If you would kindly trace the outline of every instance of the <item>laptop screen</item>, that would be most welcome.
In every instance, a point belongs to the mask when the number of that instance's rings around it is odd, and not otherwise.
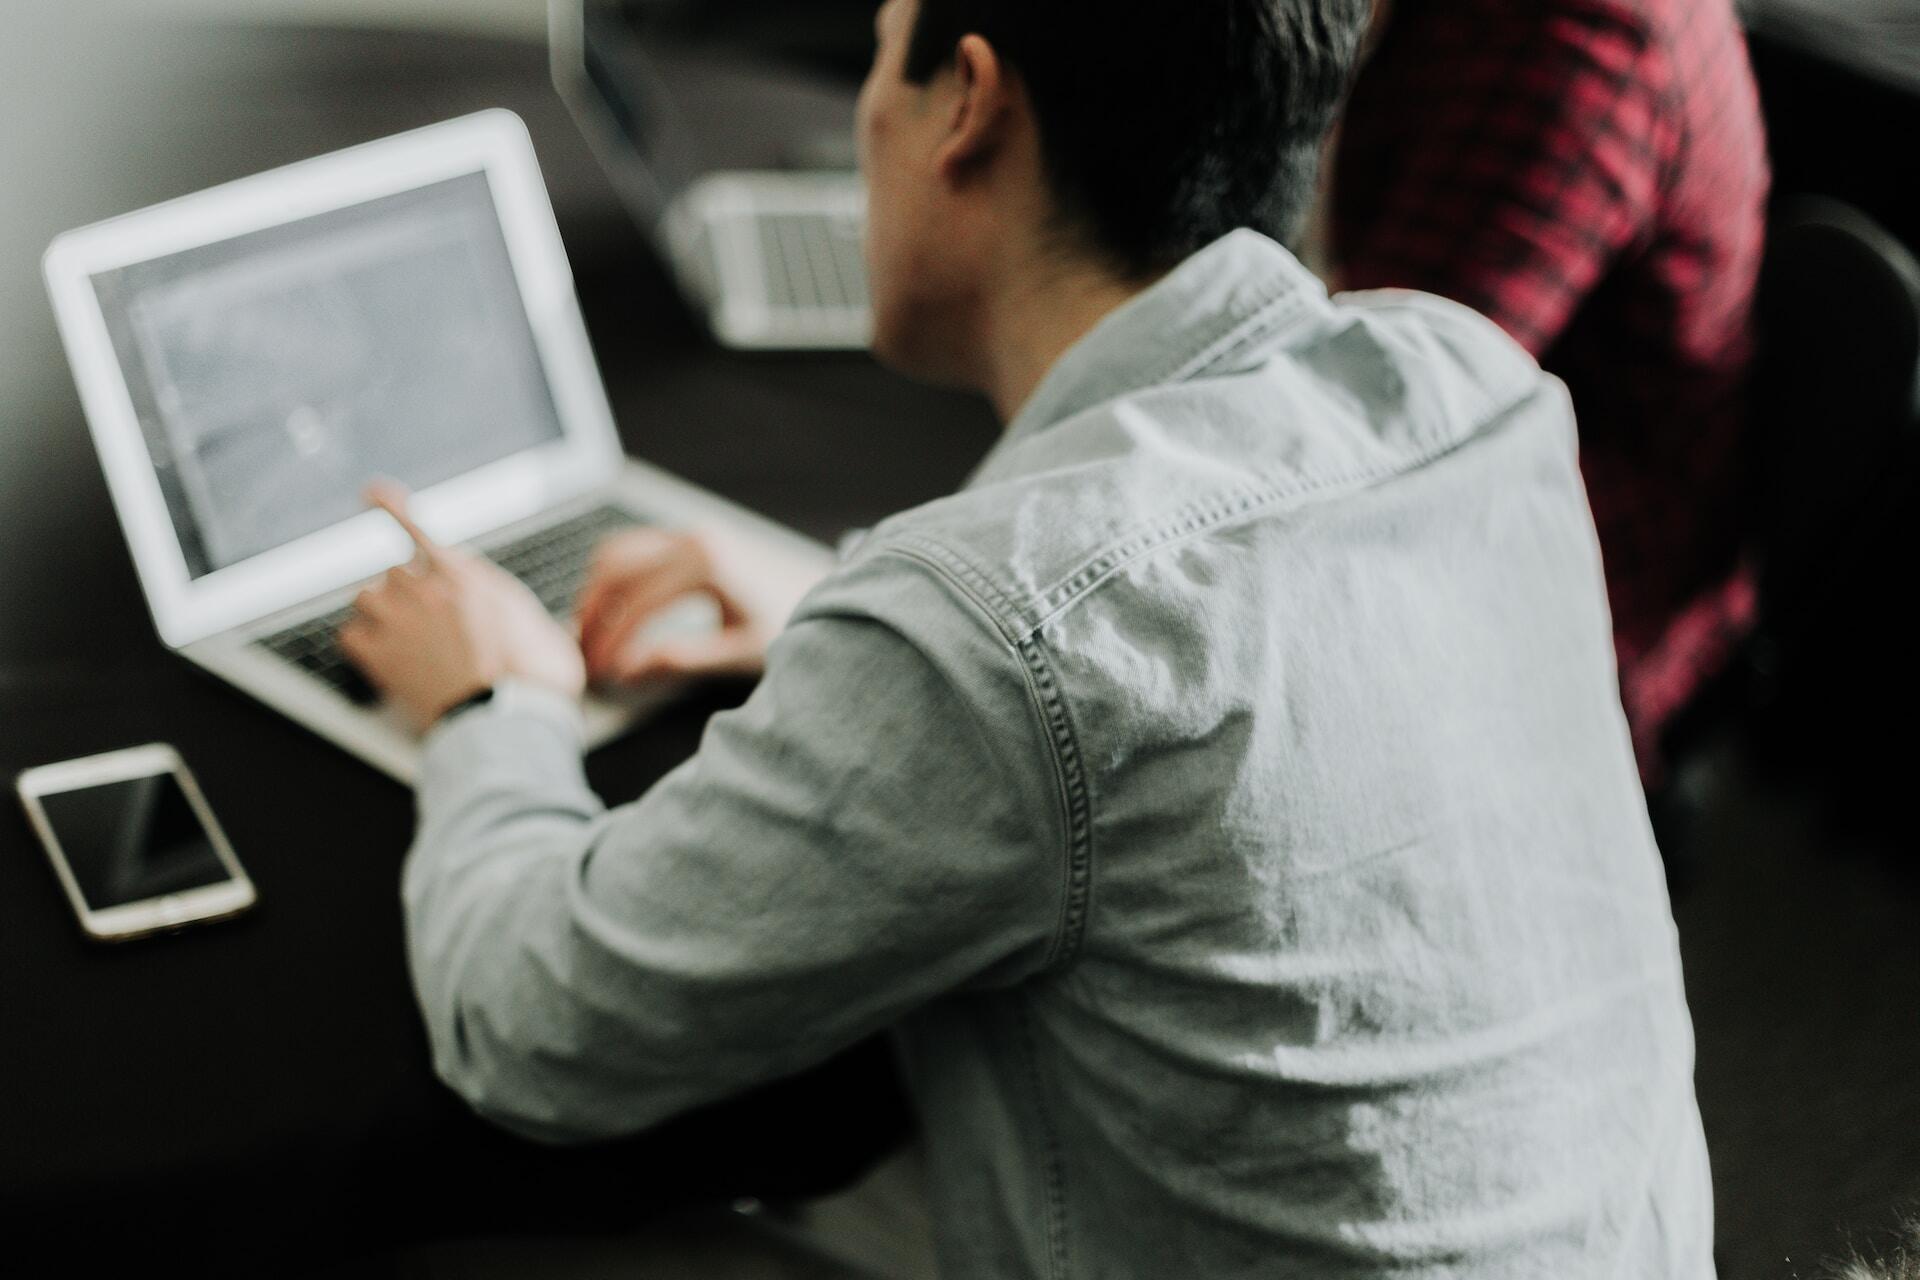
[[[190,576],[198,579],[342,522],[364,510],[363,489],[379,477],[422,490],[563,436],[563,429],[520,295],[486,173],[481,171],[90,277]]]

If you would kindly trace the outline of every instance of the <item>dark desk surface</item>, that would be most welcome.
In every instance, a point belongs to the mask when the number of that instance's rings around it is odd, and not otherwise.
[[[0,1221],[125,1221],[142,1201],[160,1217],[272,1186],[248,1211],[268,1231],[316,1231],[329,1219],[368,1224],[390,1203],[414,1219],[421,1186],[493,1185],[496,1195],[442,1195],[468,1210],[513,1199],[502,1188],[585,1183],[610,1164],[630,1197],[644,1181],[614,1153],[544,1154],[490,1134],[433,1081],[404,970],[396,884],[413,817],[407,792],[162,650],[153,636],[35,275],[39,250],[57,230],[289,160],[497,103],[519,110],[533,131],[573,251],[582,300],[629,449],[822,538],[951,489],[991,439],[994,424],[980,403],[910,387],[861,356],[746,357],[707,345],[616,205],[546,83],[543,49],[474,39],[137,25],[100,29],[52,19],[50,5],[0,49],[0,168],[9,193],[0,209],[0,445],[0,780],[31,764],[158,739],[175,743],[193,767],[261,892],[260,906],[241,921],[118,948],[84,942],[15,803],[0,797],[0,1025]],[[705,717],[741,690],[706,690],[589,763],[594,782],[611,801],[631,798],[693,750]],[[727,1164],[754,1178],[753,1153],[708,1151],[697,1137],[672,1177],[684,1189]],[[821,1167],[833,1164],[834,1127],[825,1116],[812,1133]]]

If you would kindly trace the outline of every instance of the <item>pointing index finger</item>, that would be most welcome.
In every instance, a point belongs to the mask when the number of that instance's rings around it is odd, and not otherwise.
[[[377,482],[367,487],[366,496],[369,503],[385,511],[413,541],[422,560],[436,566],[444,562],[445,550],[427,534],[413,519],[408,511],[409,496],[405,489],[387,482]]]

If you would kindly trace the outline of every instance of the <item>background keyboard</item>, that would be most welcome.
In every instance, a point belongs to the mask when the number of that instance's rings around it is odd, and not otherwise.
[[[568,617],[586,577],[593,550],[601,539],[622,529],[637,526],[635,517],[620,508],[605,506],[542,529],[488,553],[491,559],[526,584],[554,617]],[[350,605],[296,625],[259,640],[257,644],[298,667],[361,706],[378,702],[379,694],[346,659],[336,644],[337,632],[353,613]]]
[[[784,214],[762,213],[756,215],[770,304],[777,309],[796,308],[865,309],[869,302],[860,218],[852,216],[821,213]]]

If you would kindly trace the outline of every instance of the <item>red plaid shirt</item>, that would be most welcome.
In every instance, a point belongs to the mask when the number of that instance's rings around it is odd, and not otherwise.
[[[1742,568],[1735,506],[1754,290],[1763,244],[1768,174],[1759,105],[1742,35],[1728,0],[1397,0],[1383,39],[1356,86],[1338,146],[1330,233],[1343,287],[1413,287],[1463,301],[1496,321],[1569,385],[1580,423],[1583,467],[1606,561],[1625,703],[1645,772],[1654,773],[1663,725],[1725,661],[1753,616],[1753,586]]]

